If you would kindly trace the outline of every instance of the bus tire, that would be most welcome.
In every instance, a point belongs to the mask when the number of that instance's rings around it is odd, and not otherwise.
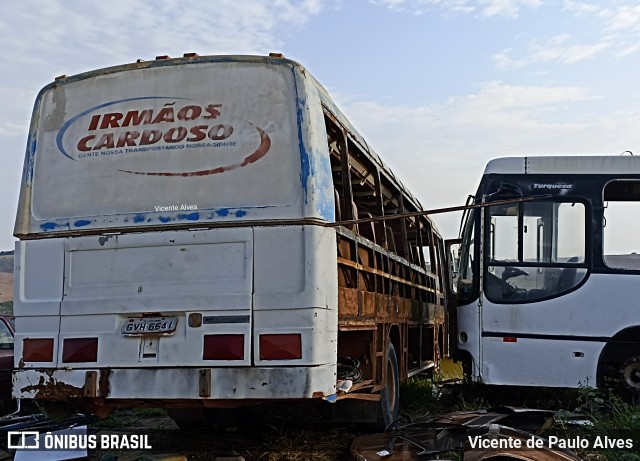
[[[638,396],[640,393],[640,354],[636,355],[632,355],[626,358],[620,365],[619,371],[622,382],[623,392],[628,395],[634,397]]]
[[[385,428],[389,426],[397,420],[400,412],[400,398],[399,393],[400,389],[399,374],[399,370],[397,356],[392,342],[388,340],[385,358],[386,373],[385,374],[385,385],[381,393],[381,398],[379,403],[380,423],[384,424]]]

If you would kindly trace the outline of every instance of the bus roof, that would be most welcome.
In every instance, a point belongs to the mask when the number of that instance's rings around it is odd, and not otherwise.
[[[640,156],[541,156],[511,157],[499,158],[489,161],[483,175],[496,174],[598,174],[602,173],[609,174],[640,174]]]

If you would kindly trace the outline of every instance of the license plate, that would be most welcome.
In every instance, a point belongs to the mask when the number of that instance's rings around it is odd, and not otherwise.
[[[122,334],[125,336],[160,335],[172,335],[176,329],[178,319],[175,317],[147,317],[145,318],[129,318],[124,324],[121,329]]]

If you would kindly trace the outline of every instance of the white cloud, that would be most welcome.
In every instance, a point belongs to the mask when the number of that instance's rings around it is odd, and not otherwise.
[[[192,0],[173,1],[111,0],[107,2],[70,0],[63,2],[35,0],[21,3],[10,1],[0,3],[0,29],[4,31],[3,50],[10,63],[28,63],[38,55],[38,63],[48,69],[73,73],[98,65],[127,63],[136,58],[153,59],[158,53],[180,56],[185,52],[198,52],[202,54],[241,53],[266,53],[280,50],[291,27],[300,27],[321,10],[323,4],[318,0],[278,0],[270,3],[257,0],[223,0],[208,2]]]
[[[289,33],[303,25],[330,3],[319,0],[275,0],[271,2],[256,0],[179,1],[113,0],[106,1],[68,0],[64,1],[34,0],[23,2],[8,0],[0,3],[0,31],[3,41],[3,77],[0,81],[0,93],[3,103],[0,107],[0,134],[21,132],[26,134],[30,111],[38,90],[59,75],[72,75],[92,69],[133,62],[138,58],[152,60],[157,55],[181,56],[186,52],[197,52],[201,54],[267,54],[272,51],[280,52]]]
[[[597,37],[590,41],[557,43],[558,38],[566,35],[562,34],[545,39],[534,39],[522,49],[506,49],[496,53],[493,58],[497,68],[503,70],[517,70],[530,65],[554,62],[565,64],[572,64],[591,59],[608,51],[617,58],[623,58],[637,52],[640,48],[627,44],[630,38],[620,32],[632,33],[636,42],[640,44],[640,6],[635,0],[619,0],[613,3],[594,3],[571,0],[565,0],[559,9],[557,3],[540,0],[370,0],[371,3],[385,7],[395,11],[403,11],[418,15],[433,11],[449,14],[474,14],[479,18],[490,18],[501,17],[513,19],[522,17],[523,13],[545,7],[548,13],[557,15],[566,14],[566,27],[584,27]]]
[[[25,133],[25,126],[23,123],[19,123],[14,121],[0,121],[0,136],[12,136],[19,135]]]
[[[568,34],[560,34],[547,38],[535,38],[521,48],[512,47],[495,53],[493,57],[496,68],[503,70],[518,70],[531,65],[551,63],[572,64],[592,59],[597,56],[609,53],[619,60],[640,51],[640,47],[634,44],[640,43],[640,6],[635,0],[621,0],[611,3],[594,3],[571,0],[565,0],[559,9],[557,3],[541,0],[369,0],[374,4],[389,8],[394,11],[406,11],[417,15],[435,11],[444,14],[473,14],[480,18],[488,19],[498,17],[514,19],[524,17],[523,13],[545,7],[548,14],[565,15],[566,27],[589,29],[589,35],[596,37],[588,41],[569,40]]]
[[[414,14],[423,14],[432,9],[436,9],[448,13],[478,13],[483,17],[490,17],[501,16],[513,18],[517,17],[523,8],[536,8],[542,4],[542,0],[370,0],[372,3],[383,6],[395,11],[409,11]]]
[[[623,5],[616,8],[610,8],[604,9],[600,12],[600,16],[606,18],[608,29],[614,31],[627,31],[631,30],[638,31],[640,30],[640,5]]]
[[[638,42],[627,46],[625,46],[618,51],[616,52],[615,57],[618,58],[623,58],[632,54],[634,54],[640,51],[640,42]]]
[[[593,3],[570,0],[565,0],[563,6],[563,10],[580,17],[590,17],[602,22],[606,31],[640,31],[640,6],[636,0],[619,0],[615,2],[609,2]]]
[[[601,41],[593,43],[571,43],[571,37],[567,34],[561,34],[550,38],[543,42],[536,41],[529,43],[527,52],[521,58],[512,58],[513,49],[505,49],[497,53],[493,56],[493,60],[497,68],[503,70],[516,70],[533,64],[548,63],[554,62],[565,64],[571,64],[592,59],[612,47],[612,41],[611,37],[604,37]]]
[[[463,204],[467,195],[474,192],[487,161],[493,158],[504,156],[539,155],[618,154],[637,145],[637,127],[640,122],[640,110],[622,113],[598,112],[594,115],[586,110],[577,116],[575,106],[596,107],[599,98],[587,88],[569,85],[553,86],[533,86],[513,85],[498,81],[484,83],[475,93],[454,98],[435,104],[417,106],[393,105],[385,101],[365,101],[342,95],[334,95],[346,114],[372,147],[428,209]],[[439,216],[436,220],[445,235],[451,237],[457,233],[457,216]]]
[[[496,145],[511,146],[515,147],[529,145],[539,150],[545,138],[539,135],[564,130],[580,130],[588,127],[588,122],[580,122],[574,118],[566,118],[562,113],[568,104],[591,101],[597,99],[588,89],[576,86],[534,86],[512,85],[497,81],[486,82],[476,93],[447,100],[441,103],[422,106],[392,106],[380,101],[368,101],[356,100],[342,96],[339,99],[356,126],[361,128],[373,141],[374,146],[381,144],[391,147],[408,142],[416,149],[428,149],[430,144],[439,151],[447,151],[452,155],[470,155],[468,145],[474,145],[477,152],[490,153],[484,149],[495,150]],[[474,140],[492,138],[492,142],[485,147],[477,145]]]
[[[591,15],[596,14],[601,11],[602,7],[594,4],[589,3],[570,0],[564,0],[563,10],[568,11],[577,15]]]
[[[158,55],[182,56],[186,51],[202,54],[265,54],[282,51],[287,39],[321,11],[339,0],[276,0],[269,2],[261,0],[153,0],[28,0],[2,0],[0,4],[0,36],[2,40],[3,63],[0,84],[0,160],[0,210],[5,218],[14,214],[31,111],[38,90],[59,75],[72,75],[92,69],[133,62],[138,58],[152,60]],[[11,248],[13,220],[9,218],[0,221],[0,249]]]
[[[483,5],[482,12],[483,16],[489,17],[498,16],[504,16],[514,18],[518,17],[520,11],[523,7],[528,8],[538,8],[542,3],[542,1],[538,0],[482,0],[479,2]]]

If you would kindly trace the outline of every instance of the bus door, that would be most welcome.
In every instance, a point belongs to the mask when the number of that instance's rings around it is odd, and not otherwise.
[[[487,383],[525,385],[546,381],[546,385],[576,385],[576,383],[563,383],[559,371],[566,367],[580,367],[584,363],[573,360],[569,351],[573,346],[564,339],[581,334],[581,322],[576,322],[576,299],[571,295],[587,276],[586,246],[585,241],[587,216],[585,203],[562,198],[563,201],[534,201],[488,207],[485,212],[481,323],[481,359],[483,380]],[[578,369],[566,376],[575,376]]]

